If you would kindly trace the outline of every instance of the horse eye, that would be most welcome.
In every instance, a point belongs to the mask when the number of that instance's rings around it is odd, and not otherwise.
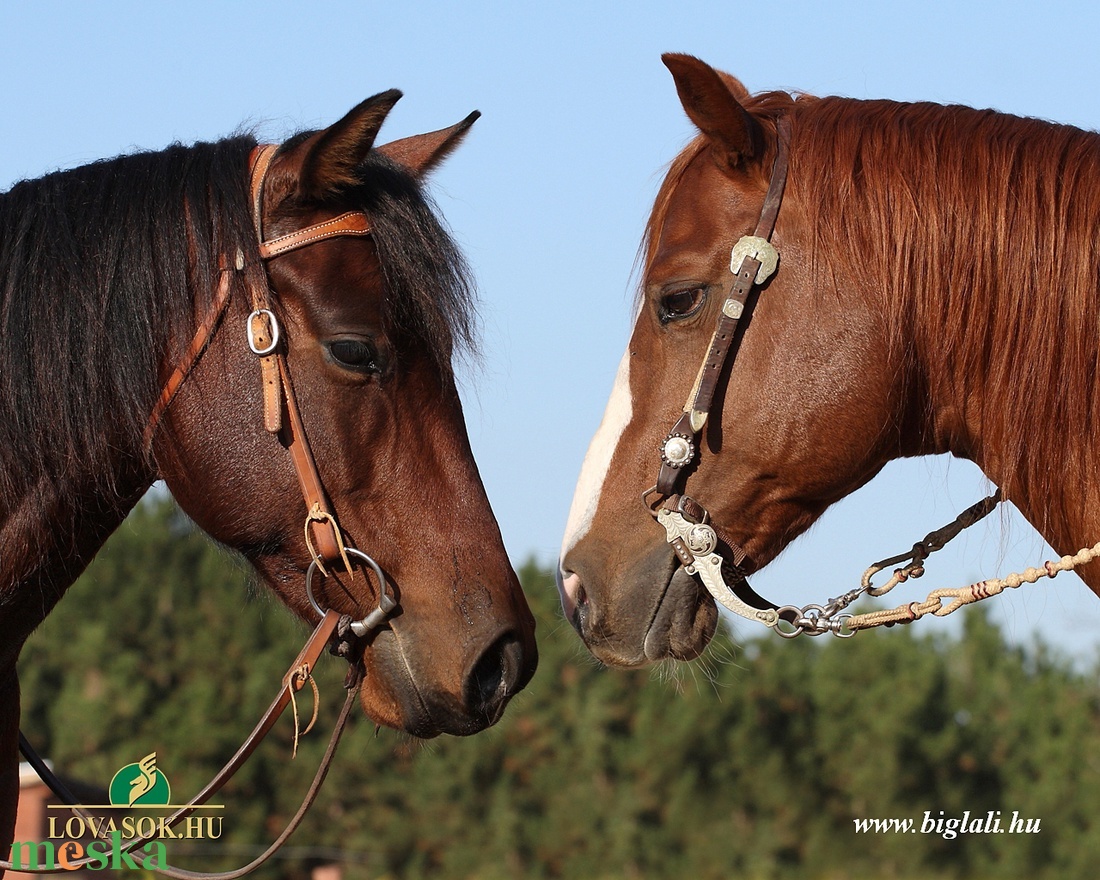
[[[346,368],[364,372],[380,372],[377,362],[377,354],[373,346],[363,340],[343,339],[330,342],[326,346],[332,359],[339,365]]]
[[[706,300],[706,287],[693,287],[674,291],[663,296],[660,301],[658,310],[661,323],[667,323],[671,321],[689,317],[697,312]]]

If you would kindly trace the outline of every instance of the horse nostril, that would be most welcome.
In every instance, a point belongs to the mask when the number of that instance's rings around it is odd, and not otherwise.
[[[571,615],[567,618],[571,624],[581,637],[583,641],[586,637],[586,631],[589,625],[591,614],[591,610],[587,594],[582,585],[578,590],[576,598],[576,602]]]
[[[574,572],[558,569],[556,580],[565,618],[576,625],[575,621],[579,610],[587,603],[587,595],[580,576]]]
[[[576,572],[559,570],[557,581],[564,617],[583,638],[590,614],[589,599],[581,577]]]
[[[520,641],[513,633],[508,633],[497,640],[484,652],[472,669],[466,683],[465,692],[467,703],[472,709],[481,710],[494,716],[505,700],[516,691],[523,664],[523,649]]]

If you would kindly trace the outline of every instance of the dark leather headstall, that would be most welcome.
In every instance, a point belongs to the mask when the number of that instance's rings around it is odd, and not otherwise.
[[[743,549],[712,523],[705,506],[682,492],[687,470],[697,458],[700,435],[707,421],[721,377],[736,356],[735,342],[739,326],[750,318],[755,303],[754,290],[765,283],[778,267],[779,255],[770,241],[781,203],[788,170],[790,119],[783,115],[777,121],[777,149],[763,206],[753,235],[742,237],[732,248],[730,268],[735,275],[725,299],[705,357],[682,413],[660,446],[661,462],[656,485],[643,494],[643,502],[666,531],[668,542],[689,574],[696,575],[719,603],[740,616],[774,627],[782,620],[790,621],[794,615],[758,595],[749,585],[745,573],[752,565]],[[716,550],[723,543],[729,551],[725,557]]]

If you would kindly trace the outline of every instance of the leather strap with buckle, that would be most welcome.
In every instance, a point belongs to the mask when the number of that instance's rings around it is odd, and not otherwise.
[[[208,347],[231,302],[234,276],[242,277],[252,307],[245,328],[248,346],[260,362],[264,428],[278,437],[288,451],[306,507],[305,534],[312,564],[327,576],[329,567],[341,566],[349,573],[353,572],[350,550],[324,488],[308,438],[294,389],[265,262],[334,237],[371,235],[371,223],[363,211],[352,211],[271,239],[264,238],[263,209],[265,179],[280,149],[275,145],[256,146],[249,157],[250,197],[259,262],[247,260],[242,250],[237,252],[232,266],[222,264],[214,297],[181,362],[171,373],[143,431],[146,454],[151,452],[153,439],[166,411]],[[357,623],[357,631],[366,629],[365,620],[378,626],[381,608],[387,613],[396,605],[384,579],[380,579],[378,607]],[[360,556],[373,563],[367,555],[355,550],[356,559]]]

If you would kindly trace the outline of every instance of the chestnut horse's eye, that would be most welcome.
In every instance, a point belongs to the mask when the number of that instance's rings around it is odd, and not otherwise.
[[[349,339],[341,339],[327,343],[327,349],[333,361],[342,367],[357,371],[374,373],[381,372],[376,351],[373,345],[363,340]]]
[[[659,303],[658,312],[659,318],[662,324],[689,317],[697,312],[702,306],[706,299],[706,287],[692,287],[673,291],[662,296]]]

